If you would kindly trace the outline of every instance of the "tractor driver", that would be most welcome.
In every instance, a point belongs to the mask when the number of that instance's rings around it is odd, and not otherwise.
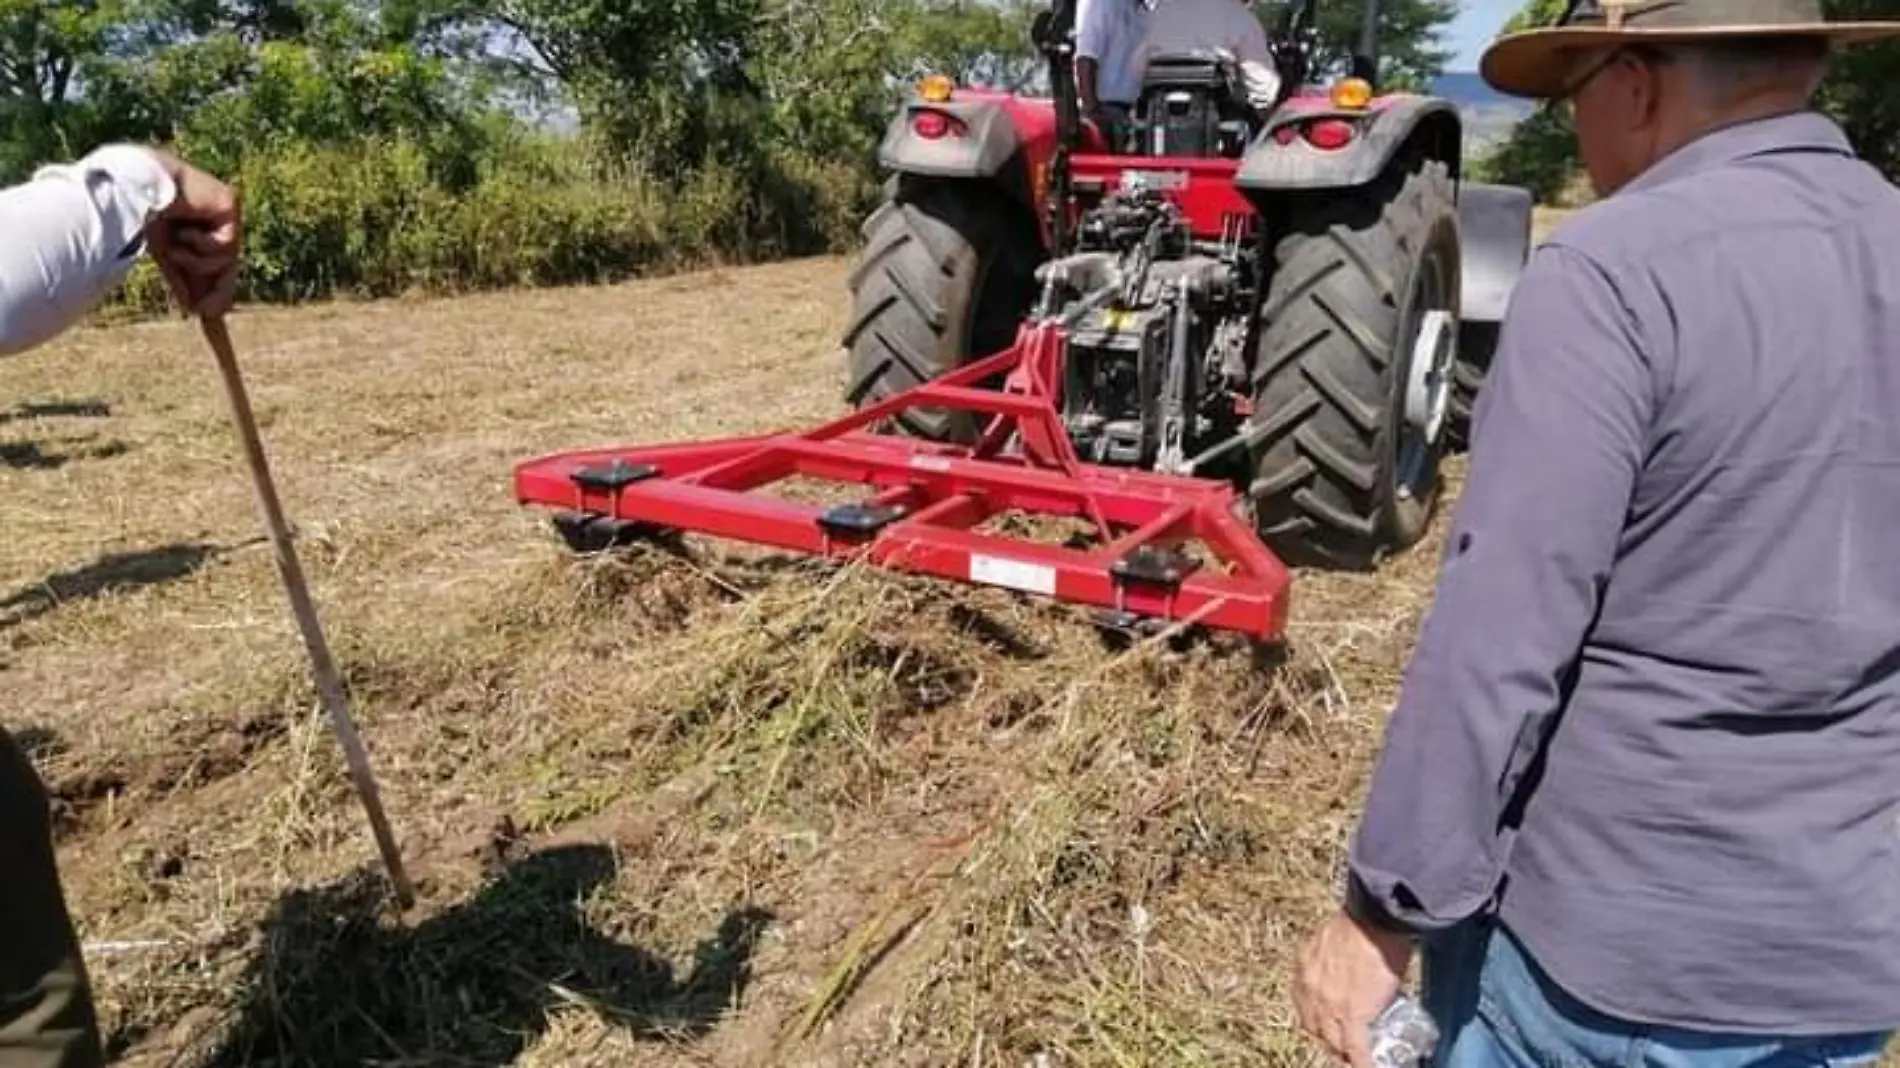
[[[1168,55],[1215,55],[1237,62],[1248,103],[1261,120],[1277,105],[1282,82],[1265,30],[1248,0],[1157,0],[1155,11],[1146,22],[1146,30],[1139,51],[1139,70],[1144,70],[1153,57]]]
[[[1145,64],[1139,52],[1153,15],[1151,9],[1154,0],[1079,0],[1076,16],[1077,23],[1075,73],[1081,114],[1098,126],[1111,145],[1119,147],[1128,132],[1133,109],[1140,92]]]

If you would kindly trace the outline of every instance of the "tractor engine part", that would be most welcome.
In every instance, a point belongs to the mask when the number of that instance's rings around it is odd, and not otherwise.
[[[1194,239],[1179,207],[1139,177],[1087,212],[1078,226],[1078,251],[1037,270],[1054,300],[1089,304],[1070,329],[1062,411],[1077,451],[1092,462],[1191,475],[1210,437],[1232,437],[1244,416],[1234,387],[1245,382],[1239,361],[1248,303],[1245,287],[1253,251],[1237,242],[1207,242]],[[1106,289],[1106,300],[1091,299]]]

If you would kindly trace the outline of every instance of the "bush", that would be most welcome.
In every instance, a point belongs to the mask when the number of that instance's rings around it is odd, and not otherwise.
[[[1560,113],[1540,109],[1517,123],[1502,141],[1486,155],[1473,162],[1472,175],[1476,180],[1525,186],[1539,203],[1559,207],[1580,169],[1570,124]]]
[[[366,139],[333,147],[287,140],[246,155],[234,174],[246,207],[248,236],[239,292],[244,301],[291,303],[336,297],[379,298],[417,292],[439,294],[511,287],[599,283],[710,264],[840,251],[847,247],[876,187],[852,164],[772,151],[742,165],[707,162],[669,184],[635,163],[606,161],[578,141],[520,134],[512,142],[487,144],[470,186],[460,192],[441,182],[441,169],[426,147],[404,137]],[[141,264],[115,303],[117,313],[161,311],[165,292],[150,264]]]

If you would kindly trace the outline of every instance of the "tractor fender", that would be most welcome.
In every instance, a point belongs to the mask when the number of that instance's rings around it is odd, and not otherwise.
[[[1463,182],[1458,189],[1458,215],[1461,250],[1461,318],[1467,322],[1500,322],[1503,317],[1516,283],[1528,260],[1532,244],[1533,195],[1522,187],[1471,182]]]
[[[1235,177],[1235,185],[1252,199],[1261,194],[1357,187],[1373,180],[1408,145],[1417,145],[1421,157],[1445,161],[1455,182],[1460,176],[1462,123],[1453,105],[1437,97],[1401,95],[1388,98],[1369,110],[1348,110],[1322,106],[1287,106],[1274,116],[1255,140]],[[1304,126],[1321,119],[1341,119],[1356,128],[1352,140],[1339,149],[1320,149],[1296,134],[1282,143],[1278,135],[1283,128]]]
[[[1023,159],[1024,139],[1018,132],[1018,120],[1011,109],[996,101],[955,99],[936,104],[914,99],[907,101],[888,126],[877,152],[880,165],[899,173],[944,178],[993,179],[1014,196],[1028,203],[1031,196]],[[934,113],[948,119],[949,127],[941,136],[927,137],[917,129],[917,121]]]

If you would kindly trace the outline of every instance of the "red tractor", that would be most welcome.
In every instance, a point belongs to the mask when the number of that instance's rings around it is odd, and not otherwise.
[[[1446,100],[1407,93],[1374,95],[1365,77],[1345,77],[1323,91],[1306,86],[1312,49],[1311,3],[1293,4],[1274,41],[1283,97],[1264,119],[1247,104],[1231,65],[1197,56],[1159,57],[1150,65],[1128,143],[1117,147],[1077,115],[1070,60],[1074,4],[1060,2],[1039,17],[1034,36],[1048,58],[1055,99],[1028,99],[927,78],[885,134],[879,161],[895,173],[887,201],[865,224],[866,250],[850,281],[855,306],[847,334],[850,402],[877,401],[1009,345],[1039,297],[1069,307],[1113,279],[1118,297],[1078,317],[1069,337],[1062,415],[1084,460],[1235,480],[1251,500],[1260,537],[1285,560],[1362,567],[1418,541],[1436,510],[1438,458],[1461,439],[1508,295],[1530,251],[1532,196],[1525,190],[1464,181],[1460,114]],[[971,441],[978,424],[962,412],[911,411],[903,427],[930,440]],[[1373,9],[1361,51],[1370,52]]]
[[[1463,181],[1460,116],[1447,101],[1400,92],[1376,97],[1365,76],[1343,78],[1322,92],[1305,89],[1313,43],[1310,0],[1294,4],[1275,42],[1283,96],[1263,117],[1249,107],[1230,63],[1196,56],[1157,57],[1122,146],[1079,118],[1072,72],[1073,0],[1059,0],[1036,21],[1034,41],[1049,59],[1053,99],[1024,98],[926,79],[890,126],[879,157],[894,172],[889,197],[864,226],[868,243],[850,280],[855,306],[845,338],[853,412],[815,428],[720,440],[568,452],[527,461],[515,469],[516,499],[551,510],[570,547],[592,551],[656,532],[690,531],[1093,605],[1121,631],[1198,624],[1277,642],[1288,618],[1289,562],[1365,567],[1421,538],[1437,508],[1439,459],[1462,430],[1510,291],[1530,251],[1529,193]],[[870,494],[827,506],[773,496],[768,487],[794,476],[873,488]],[[1059,545],[1020,536],[1011,515],[1083,519],[1092,530]],[[1369,31],[1358,67],[1371,71]]]

